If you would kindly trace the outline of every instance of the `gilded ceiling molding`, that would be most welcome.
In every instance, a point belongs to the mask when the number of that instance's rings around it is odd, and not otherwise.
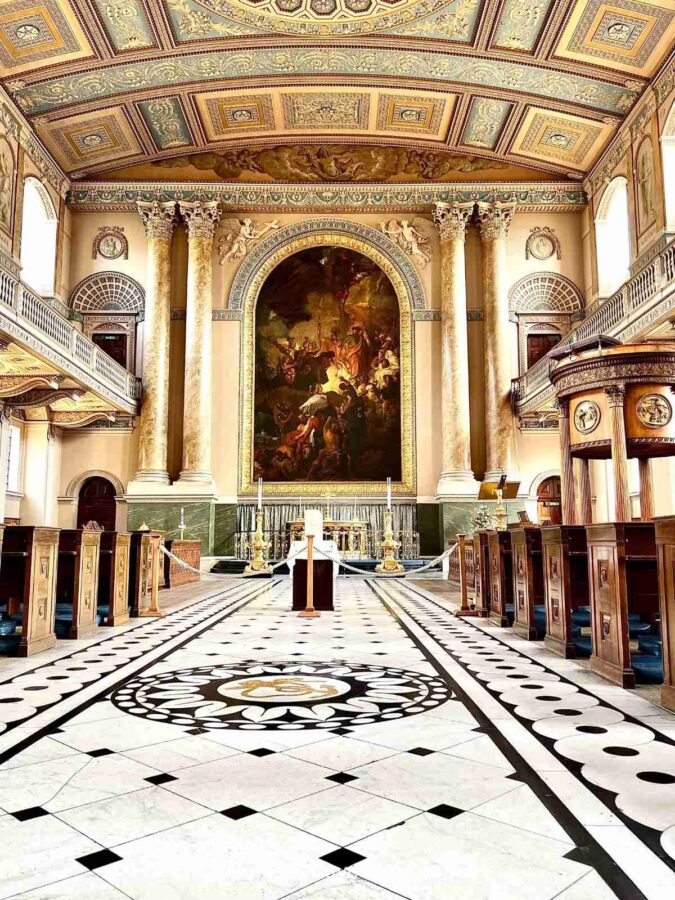
[[[579,211],[587,205],[587,196],[579,185],[564,183],[509,183],[378,184],[264,184],[230,183],[84,182],[71,185],[67,200],[70,207],[83,210],[120,211],[136,210],[138,203],[170,203],[205,200],[219,201],[226,212],[268,212],[279,213],[292,211],[315,212],[357,211],[407,211],[428,212],[436,203],[517,202],[519,210],[530,212],[556,212]]]
[[[65,174],[36,135],[31,126],[4,90],[0,86],[0,128],[10,137],[17,141],[37,168],[41,176],[61,197],[65,197],[66,191],[69,183]]]
[[[341,50],[302,46],[290,48],[231,50],[165,57],[160,62],[155,59],[98,67],[91,71],[72,74],[31,83],[24,80],[9,81],[7,85],[24,114],[37,115],[74,105],[163,87],[207,85],[232,79],[304,76],[364,76],[387,79],[413,78],[442,83],[445,91],[464,86],[492,88],[497,84],[504,89],[624,116],[638,100],[643,84],[638,81],[620,84],[545,67],[535,61],[526,62],[480,58],[473,56],[405,49],[371,49],[352,47]],[[390,81],[384,84],[390,90],[392,86]]]

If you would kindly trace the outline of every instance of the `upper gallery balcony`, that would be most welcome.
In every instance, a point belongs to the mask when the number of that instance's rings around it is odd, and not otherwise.
[[[0,399],[6,398],[10,405],[36,404],[39,399],[37,395],[29,396],[27,392],[48,388],[59,392],[50,399],[45,398],[51,409],[53,423],[73,426],[104,418],[113,421],[117,412],[129,417],[137,412],[141,381],[121,366],[19,279],[18,267],[14,269],[10,260],[0,258],[0,339],[2,343],[2,374],[0,378]]]
[[[607,335],[624,341],[636,341],[654,333],[672,320],[675,309],[675,241],[671,241],[611,296],[603,301],[558,344],[557,348],[599,335]],[[512,401],[514,412],[519,417],[551,405],[555,391],[548,375],[555,363],[547,354],[520,377],[512,381]]]

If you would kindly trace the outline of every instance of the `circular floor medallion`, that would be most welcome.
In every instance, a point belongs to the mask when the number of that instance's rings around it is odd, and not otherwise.
[[[112,701],[119,708],[133,715],[190,727],[256,729],[341,728],[392,720],[427,711],[449,700],[452,693],[440,678],[401,669],[334,662],[263,662],[248,661],[233,665],[213,665],[133,678],[113,694]]]

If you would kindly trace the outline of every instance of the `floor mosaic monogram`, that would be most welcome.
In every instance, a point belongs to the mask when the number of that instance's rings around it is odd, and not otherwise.
[[[208,666],[134,679],[114,694],[112,700],[115,705],[131,714],[183,726],[200,726],[207,729],[236,728],[247,730],[322,728],[330,730],[396,719],[424,712],[447,701],[451,695],[444,682],[437,678],[400,669],[343,663],[262,663],[250,661],[234,666]]]

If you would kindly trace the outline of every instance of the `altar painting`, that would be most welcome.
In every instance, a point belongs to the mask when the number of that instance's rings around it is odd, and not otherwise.
[[[321,246],[301,251],[282,261],[270,274],[261,288],[256,308],[253,478],[262,477],[265,482],[339,482],[401,480],[400,314],[398,300],[390,279],[373,260],[349,248]]]

